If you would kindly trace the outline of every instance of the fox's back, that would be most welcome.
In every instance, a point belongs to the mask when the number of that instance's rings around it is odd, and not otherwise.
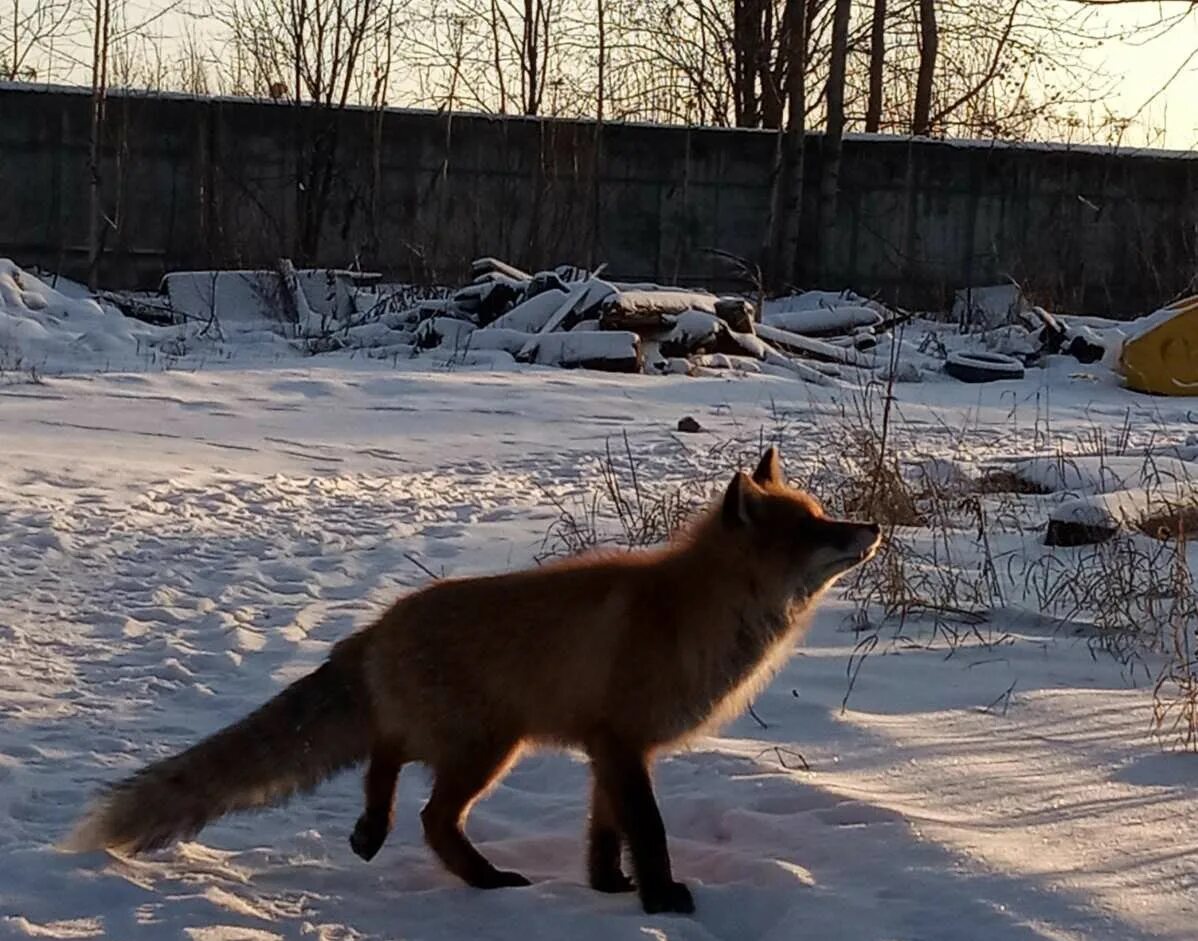
[[[616,688],[629,677],[616,675],[634,635],[638,646],[652,642],[637,622],[657,556],[622,554],[579,558],[514,573],[439,581],[398,601],[374,628],[368,667],[374,692],[402,715],[417,712],[439,734],[456,724],[459,716],[474,715],[523,737],[577,741],[601,718]]]

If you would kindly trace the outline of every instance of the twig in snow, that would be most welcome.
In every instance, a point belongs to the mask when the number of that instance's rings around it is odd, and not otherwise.
[[[981,708],[981,712],[993,714],[995,707],[1001,703],[1001,715],[1006,716],[1010,705],[1013,692],[1017,684],[1015,679],[1007,689],[994,700],[986,706]]]
[[[787,770],[796,770],[811,771],[810,765],[802,754],[794,749],[784,748],[780,746],[769,746],[754,757],[755,761],[772,751],[782,767]],[[784,754],[797,761],[797,764],[788,764]]]
[[[434,572],[411,552],[405,552],[404,557],[415,566],[431,578],[437,581],[442,577]]]
[[[855,647],[849,659],[846,669],[848,684],[841,705],[841,714],[847,710],[847,703],[854,689],[858,674],[866,658],[876,647],[879,641],[879,636],[875,633],[862,639]]]

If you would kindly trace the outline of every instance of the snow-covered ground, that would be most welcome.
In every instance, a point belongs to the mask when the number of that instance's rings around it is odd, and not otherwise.
[[[0,381],[0,807],[0,937],[232,939],[313,938],[713,939],[1193,939],[1198,928],[1198,758],[1161,749],[1150,733],[1151,685],[1011,593],[977,632],[951,647],[918,619],[892,629],[862,666],[843,712],[856,603],[841,591],[825,605],[807,642],[758,702],[752,715],[660,765],[657,784],[678,873],[697,888],[695,917],[644,916],[632,896],[601,896],[584,887],[582,850],[587,774],[573,755],[528,757],[472,814],[469,831],[498,865],[530,874],[532,888],[482,893],[463,887],[437,865],[420,840],[417,814],[428,780],[418,768],[403,772],[395,833],[370,865],[353,856],[346,841],[361,806],[357,776],[347,774],[287,808],[220,821],[195,841],[139,860],[53,849],[94,789],[235,719],[320,661],[331,644],[431,572],[461,574],[530,564],[563,505],[599,487],[604,449],[633,453],[642,486],[723,479],[731,440],[745,454],[777,438],[795,475],[845,446],[837,429],[859,388],[826,388],[769,376],[714,378],[619,376],[531,367],[487,371],[423,359],[383,363],[343,354],[306,359],[283,353],[251,363],[190,360],[167,372],[159,362],[42,378],[11,362]],[[903,457],[968,474],[1015,456],[1083,450],[1098,431],[1125,439],[1125,450],[1170,446],[1191,459],[1198,419],[1193,399],[1155,399],[1123,391],[1102,369],[1060,359],[1016,382],[969,386],[947,379],[897,385],[896,441]],[[1046,550],[1032,528],[994,536],[1008,556],[1078,558],[1079,549]],[[705,429],[689,436],[674,429],[689,414]],[[967,556],[977,534],[952,535]]]

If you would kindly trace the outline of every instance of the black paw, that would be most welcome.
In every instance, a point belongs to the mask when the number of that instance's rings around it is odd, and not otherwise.
[[[591,872],[590,877],[590,885],[595,891],[614,894],[632,892],[636,887],[631,879],[618,869],[599,872]]]
[[[493,889],[511,887],[523,887],[532,885],[531,881],[521,874],[513,871],[504,871],[496,869],[480,877],[475,884],[477,888],[486,889]]]
[[[640,895],[644,911],[648,914],[663,913],[672,913],[689,914],[694,912],[695,906],[692,894],[686,885],[680,882],[671,882],[663,885],[641,889]]]
[[[365,861],[370,861],[378,852],[387,837],[387,828],[364,815],[356,823],[354,830],[349,839],[350,846],[355,854]]]

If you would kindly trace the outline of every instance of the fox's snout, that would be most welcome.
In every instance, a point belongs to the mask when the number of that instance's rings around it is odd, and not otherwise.
[[[881,538],[881,529],[878,523],[873,522],[853,524],[854,528],[850,543],[860,557],[861,561],[865,561],[872,556],[880,544]]]
[[[839,556],[848,567],[865,562],[873,556],[881,542],[881,531],[878,523],[841,520],[828,520],[826,526],[826,536],[828,547],[832,555]]]

